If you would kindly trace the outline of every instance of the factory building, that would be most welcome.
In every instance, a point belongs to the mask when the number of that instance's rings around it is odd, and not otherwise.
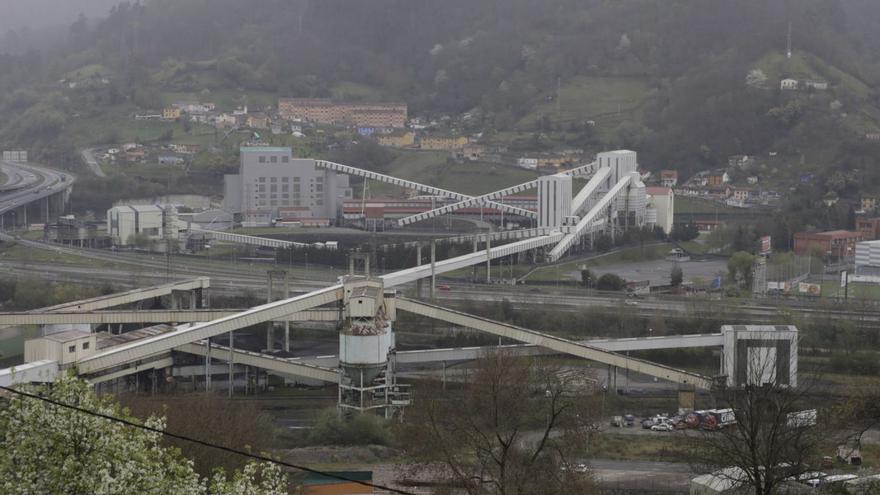
[[[335,222],[340,215],[343,201],[352,197],[348,176],[317,168],[314,159],[293,158],[291,147],[243,147],[240,151],[240,164],[239,175],[225,175],[224,210],[240,217],[244,226],[271,226],[275,221],[324,220]]]
[[[178,218],[177,209],[171,205],[123,205],[114,207],[107,211],[107,232],[114,246],[127,247],[148,247],[155,250],[162,251],[175,243],[179,243],[182,237],[181,233],[186,227]]]
[[[539,227],[559,227],[565,224],[567,218],[571,216],[572,198],[572,177],[565,174],[556,174],[538,177]]]
[[[860,276],[875,277],[880,278],[880,240],[858,242],[856,245],[855,254],[855,267],[856,275]]]
[[[671,187],[647,187],[646,192],[648,197],[647,202],[646,223],[653,226],[660,227],[665,234],[669,235],[672,231],[674,215],[674,193]]]

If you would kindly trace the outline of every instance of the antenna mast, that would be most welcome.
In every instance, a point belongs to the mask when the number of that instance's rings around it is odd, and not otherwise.
[[[787,59],[791,59],[792,55],[791,29],[791,22],[788,23],[787,44],[787,50],[786,55]]]

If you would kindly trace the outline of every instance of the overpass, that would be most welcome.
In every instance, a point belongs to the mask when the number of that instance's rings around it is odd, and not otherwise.
[[[30,219],[45,223],[50,221],[53,209],[56,213],[63,212],[69,199],[69,194],[76,179],[73,174],[35,165],[7,161],[0,164],[7,177],[7,182],[0,187],[0,230],[4,229],[11,220],[11,226],[28,225],[28,212],[31,206],[36,205],[40,208],[37,215],[32,215]]]

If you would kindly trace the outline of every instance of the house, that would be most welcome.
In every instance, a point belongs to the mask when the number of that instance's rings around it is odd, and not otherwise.
[[[538,166],[538,159],[530,157],[522,157],[517,159],[517,166],[528,169],[532,170],[536,170]]]
[[[859,231],[834,230],[836,231],[818,232],[799,232],[794,235],[794,251],[798,254],[807,254],[814,250],[818,250],[824,255],[838,259],[854,255],[855,251],[855,247],[857,243],[864,240],[864,234]]]
[[[131,149],[125,152],[125,157],[127,161],[135,162],[143,160],[146,156],[146,152],[143,148]]]
[[[188,154],[195,154],[201,149],[201,145],[197,144],[181,143],[175,144],[170,144],[171,149],[179,153]]]
[[[181,116],[181,109],[176,107],[167,107],[162,109],[162,120],[178,120]]]
[[[463,136],[433,135],[422,135],[419,142],[419,147],[424,150],[433,150],[452,151],[462,149],[468,142],[468,138]]]
[[[259,112],[248,114],[245,120],[245,125],[250,128],[255,129],[269,129],[270,125],[270,119],[265,113]]]
[[[746,178],[748,184],[753,185],[754,185],[758,183],[759,179],[757,176],[750,176]]]
[[[735,155],[728,157],[728,166],[732,168],[744,168],[754,163],[754,158],[747,155]]]
[[[824,81],[805,80],[805,87],[808,89],[823,91],[828,89],[828,83]]]
[[[865,134],[865,138],[870,141],[880,141],[880,133],[874,132],[876,133],[867,133]]]
[[[389,147],[398,148],[413,147],[415,140],[415,134],[411,131],[405,131],[401,132],[395,132],[395,133],[379,135],[377,138],[379,145]]]
[[[481,145],[474,143],[467,143],[461,150],[458,154],[459,158],[471,161],[479,161],[482,157],[485,151],[485,147]]]
[[[719,187],[724,185],[730,182],[729,175],[725,172],[714,172],[709,174],[707,178],[706,185],[710,187]]]
[[[860,217],[856,219],[856,229],[862,233],[865,240],[875,240],[880,239],[880,217]]]
[[[878,201],[876,197],[871,197],[863,196],[860,202],[861,210],[871,212],[877,209],[877,202]]]
[[[677,170],[661,170],[660,175],[660,182],[662,186],[670,188],[676,186],[678,182],[678,174]]]
[[[159,155],[157,159],[157,163],[161,165],[178,165],[182,164],[186,161],[181,157],[170,155]]]
[[[787,78],[780,81],[780,89],[784,91],[798,90],[798,81],[794,79]]]
[[[216,128],[230,128],[236,126],[237,120],[236,116],[227,113],[223,113],[213,117],[213,122]]]

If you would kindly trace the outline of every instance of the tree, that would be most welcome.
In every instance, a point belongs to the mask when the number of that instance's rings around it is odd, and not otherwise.
[[[254,452],[264,452],[272,447],[277,434],[273,419],[251,403],[244,401],[229,401],[225,397],[197,395],[153,396],[127,394],[120,398],[120,402],[136,417],[145,419],[158,414],[166,415],[168,429],[176,433],[195,438],[210,438],[213,443],[232,448],[245,445]],[[247,459],[239,456],[232,456],[221,450],[184,441],[170,440],[168,444],[179,449],[184,456],[193,460],[195,471],[204,476],[208,476],[218,467],[228,472],[245,467]]]
[[[753,274],[752,268],[755,258],[754,256],[747,252],[743,251],[738,251],[731,256],[728,261],[728,270],[730,278],[738,284],[742,282],[747,286],[751,285]]]
[[[100,494],[105,495],[143,494],[154,495],[230,495],[244,493],[266,495],[280,495],[288,493],[285,475],[274,465],[252,464],[230,478],[219,470],[210,480],[201,479],[193,469],[192,462],[181,455],[179,450],[162,446],[162,433],[144,430],[36,399],[13,394],[0,409],[0,492],[8,495],[43,493],[74,495]],[[89,383],[66,375],[50,386],[35,387],[31,392],[58,403],[70,404],[82,409],[163,430],[166,424],[165,418],[153,416],[143,421],[133,417],[109,396],[99,398]]]
[[[745,81],[747,86],[751,88],[764,89],[766,85],[768,79],[765,73],[760,69],[753,69],[748,72]]]
[[[678,263],[675,263],[672,268],[670,278],[671,276],[671,285],[674,287],[679,287],[683,282],[683,271]]]
[[[490,354],[479,360],[473,372],[466,376],[461,387],[454,390],[435,390],[425,394],[408,413],[399,436],[408,455],[418,463],[416,468],[436,472],[438,464],[450,475],[451,484],[469,494],[538,494],[593,493],[591,477],[560,468],[571,464],[572,457],[586,446],[590,429],[589,413],[594,409],[591,399],[581,389],[588,381],[542,364],[534,359],[524,359],[501,352]]]
[[[589,269],[585,268],[580,271],[581,279],[581,285],[586,288],[592,288],[596,283],[596,277]]]
[[[616,274],[607,273],[600,276],[596,284],[597,289],[601,290],[616,291],[622,291],[626,286],[626,281]]]
[[[687,224],[676,224],[674,225],[670,234],[671,239],[675,241],[687,241],[695,239],[699,236],[699,231],[696,224],[689,223]]]
[[[816,392],[811,385],[802,383],[797,387],[779,384],[773,378],[769,383],[719,388],[712,393],[720,408],[730,408],[733,412],[737,425],[707,432],[694,438],[690,452],[694,464],[713,470],[722,469],[715,474],[748,488],[748,492],[760,495],[776,494],[785,480],[813,470],[820,465],[826,446],[851,441],[860,426],[853,420],[857,411],[851,404],[817,406],[814,397]],[[775,360],[753,359],[749,364],[749,375],[764,377],[756,382],[763,381],[774,373],[769,367],[775,368]],[[803,414],[808,410],[815,410],[817,415]]]

